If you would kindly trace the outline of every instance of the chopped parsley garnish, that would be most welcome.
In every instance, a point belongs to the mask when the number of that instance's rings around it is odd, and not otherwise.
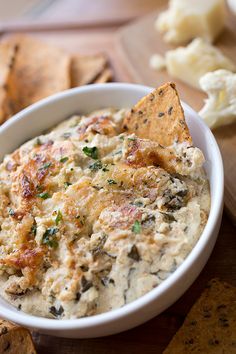
[[[142,207],[143,206],[143,202],[139,201],[137,201],[133,203],[134,205],[138,207]]]
[[[55,237],[55,235],[58,231],[58,228],[53,227],[49,227],[51,228],[46,229],[45,233],[43,234],[42,243],[46,245],[47,245],[52,248],[57,248],[58,246],[58,242]]]
[[[119,137],[120,140],[124,141],[124,137],[125,136],[121,135]]]
[[[9,207],[9,211],[8,212],[10,216],[14,216],[15,214],[14,210],[10,208]]]
[[[118,183],[116,181],[112,179],[108,179],[107,181],[109,185],[114,185]]]
[[[43,188],[41,185],[37,185],[36,188],[37,192],[42,192]]]
[[[98,161],[97,161],[90,165],[89,168],[91,171],[96,171],[100,169],[102,169],[103,165],[102,167],[102,164],[100,160]]]
[[[70,185],[73,185],[69,182],[64,182],[64,186],[66,190]]]
[[[128,140],[131,141],[136,141],[136,140],[135,136],[134,138],[130,138],[129,136]]]
[[[62,219],[62,214],[60,210],[58,210],[57,213],[57,215],[55,219],[55,223],[57,226]]]
[[[69,158],[67,157],[61,157],[60,162],[62,163],[66,163],[64,162],[68,161]]]
[[[51,162],[47,162],[49,163],[45,163],[41,168],[40,166],[39,170],[44,170],[49,168],[50,167],[52,163]]]
[[[103,172],[106,172],[110,170],[108,169],[107,168],[107,164],[103,165],[102,166],[102,162],[99,160],[95,162],[89,166],[89,169],[92,171],[99,171],[97,170],[102,169]]]
[[[85,146],[82,150],[86,156],[93,158],[91,159],[97,160],[98,158],[98,151],[97,147],[89,147]]]
[[[36,146],[40,146],[44,143],[39,139],[41,138],[37,138],[34,145]]]
[[[132,232],[136,233],[134,234],[139,234],[141,231],[141,225],[139,221],[137,220],[136,219],[132,227]]]
[[[48,194],[50,193],[44,192],[37,194],[36,196],[40,198],[45,200],[46,199],[50,198],[52,197]]]

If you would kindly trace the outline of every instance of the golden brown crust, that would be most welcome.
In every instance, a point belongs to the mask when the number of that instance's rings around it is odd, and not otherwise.
[[[26,328],[20,327],[10,322],[4,320],[0,320],[0,353],[9,354],[17,354],[21,353],[28,354],[36,354],[36,351],[33,343],[32,338],[30,333]]]
[[[208,354],[209,353],[227,353],[231,354],[236,352],[236,288],[224,282],[222,282],[214,278],[194,305],[187,316],[182,326],[173,338],[164,352],[164,354],[177,354],[200,353]]]
[[[171,145],[175,142],[188,142],[191,146],[192,141],[185,119],[184,114],[175,85],[176,84],[169,82],[158,88],[143,98],[132,108],[131,112],[124,121],[123,127],[126,132],[131,133],[135,133],[138,137],[153,140],[166,147]]]

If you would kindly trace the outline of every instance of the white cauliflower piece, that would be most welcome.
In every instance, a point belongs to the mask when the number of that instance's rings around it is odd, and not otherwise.
[[[199,81],[201,77],[205,74],[210,71],[214,71],[220,69],[224,69],[232,71],[236,71],[236,65],[228,58],[218,49],[201,38],[195,38],[189,45],[185,47],[180,47],[173,50],[167,51],[166,56],[166,62],[168,74],[173,77],[177,78],[196,88],[200,88]]]
[[[207,93],[209,97],[205,100],[205,104],[200,111],[199,114],[210,128],[215,128],[224,125],[230,124],[236,121],[236,74],[226,70],[218,70],[213,72],[209,72],[200,79],[200,83],[201,89]]]
[[[170,0],[168,9],[160,14],[157,19],[155,25],[156,28],[159,32],[164,33],[164,41],[175,44],[184,44],[196,37],[200,37],[212,43],[222,30],[225,23],[225,9],[224,0]]]

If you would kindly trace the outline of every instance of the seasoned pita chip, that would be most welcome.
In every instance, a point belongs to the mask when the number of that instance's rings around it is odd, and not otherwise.
[[[7,116],[7,111],[6,113],[7,108],[6,105],[7,97],[7,93],[9,76],[15,57],[17,47],[12,45],[8,43],[0,43],[0,124],[2,124],[5,120]]]
[[[71,68],[71,81],[72,87],[75,87],[92,83],[95,81],[104,70],[106,66],[107,62],[106,58],[104,55],[100,54],[99,55],[87,56],[75,55],[72,57]]]
[[[61,50],[50,45],[48,45],[37,40],[26,36],[17,36],[9,39],[7,43],[18,46],[17,54],[9,77],[8,86],[8,101],[9,111],[13,111],[15,113],[41,99],[63,90],[70,88],[70,56],[66,54]]]
[[[9,354],[17,354],[21,353],[24,354],[37,354],[34,345],[31,335],[28,329],[19,326],[7,321],[0,319],[0,353]]]
[[[105,68],[103,72],[98,76],[94,82],[95,83],[104,83],[108,82],[112,80],[112,70],[108,68]]]
[[[207,288],[191,309],[185,320],[183,325],[173,338],[165,350],[163,354],[180,354],[199,353],[210,354],[225,353],[229,354],[236,353],[236,288],[224,282],[222,282],[216,279],[213,279]]]
[[[123,129],[129,133],[135,133],[138,137],[153,140],[166,147],[171,145],[175,142],[188,142],[191,146],[192,141],[185,119],[183,110],[174,83],[167,83],[158,88],[148,95],[143,98],[134,106],[129,115],[124,119]]]

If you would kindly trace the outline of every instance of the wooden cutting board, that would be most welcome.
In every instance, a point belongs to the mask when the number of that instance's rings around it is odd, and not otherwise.
[[[157,53],[163,55],[168,50],[173,49],[173,46],[166,44],[163,40],[161,35],[154,29],[154,23],[159,13],[165,9],[167,4],[165,0],[158,0],[157,3],[158,10],[144,17],[140,20],[135,21],[119,30],[117,34],[117,46],[121,57],[129,70],[134,82],[156,87],[160,85],[164,82],[172,80],[176,82],[181,99],[198,111],[203,105],[203,101],[206,96],[199,90],[192,88],[179,80],[174,80],[167,74],[166,70],[160,71],[155,71],[149,67],[149,60],[152,54]],[[225,176],[225,205],[227,210],[230,214],[234,222],[236,222],[236,123],[230,126],[223,127],[213,131],[221,150],[224,162]],[[227,25],[225,29],[216,42],[216,46],[220,48],[229,58],[236,62],[236,18],[228,12]]]

